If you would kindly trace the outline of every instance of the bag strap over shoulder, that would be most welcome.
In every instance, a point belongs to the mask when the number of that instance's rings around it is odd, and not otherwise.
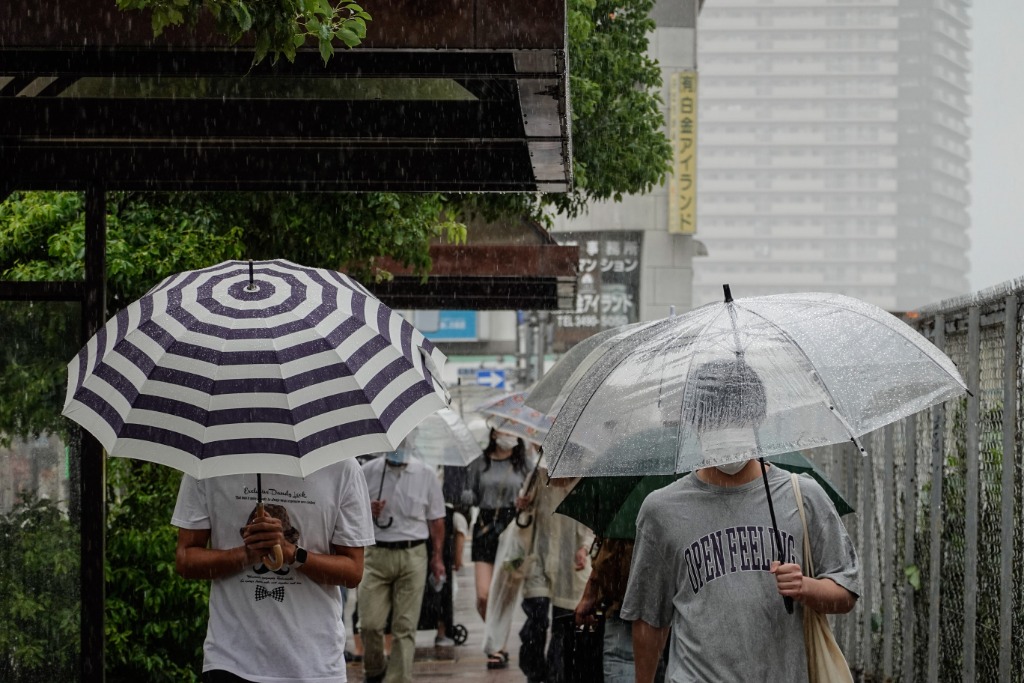
[[[804,507],[799,482],[799,476],[795,473],[791,473],[791,482],[794,490],[797,506],[803,529],[803,547],[804,563],[806,570],[806,575],[813,578],[815,574],[813,559],[809,540],[809,536],[806,521]]]

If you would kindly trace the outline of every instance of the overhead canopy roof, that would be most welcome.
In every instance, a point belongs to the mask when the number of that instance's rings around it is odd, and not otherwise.
[[[172,29],[155,39],[145,14],[117,10],[112,0],[85,0],[47,5],[28,0],[5,0],[0,9],[0,199],[13,189],[81,189],[94,183],[111,190],[480,191],[566,191],[571,183],[571,157],[567,111],[564,0],[514,4],[504,0],[447,0],[441,5],[414,0],[393,0],[366,4],[373,17],[362,47],[337,51],[326,67],[315,49],[301,51],[293,63],[267,60],[253,67],[251,47],[229,45],[202,23],[193,29]]]

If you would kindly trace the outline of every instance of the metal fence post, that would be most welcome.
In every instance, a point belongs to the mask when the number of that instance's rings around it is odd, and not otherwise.
[[[941,641],[940,619],[941,599],[941,562],[942,503],[945,415],[945,405],[941,404],[932,408],[932,425],[931,490],[929,510],[930,524],[929,547],[930,551],[929,564],[929,587],[928,609],[929,613],[928,634],[928,682],[939,683],[939,652]],[[941,313],[935,315],[933,342],[939,350],[944,350],[945,342],[945,315]]]
[[[973,395],[968,396],[966,434],[965,527],[963,655],[962,670],[963,680],[973,683],[976,679],[976,647],[979,493],[980,467],[979,456],[980,388],[980,307],[970,306],[968,322],[968,387]]]
[[[917,518],[917,424],[915,415],[911,415],[904,421],[904,453],[905,469],[903,482],[904,566],[908,567],[916,564],[915,549],[915,541]],[[902,655],[901,680],[909,682],[914,681],[915,623],[915,591],[913,585],[898,571],[896,578],[902,582],[903,598],[902,631],[901,639]]]
[[[863,458],[863,463],[867,471],[862,488],[861,509],[863,561],[864,574],[863,579],[863,594],[858,602],[863,604],[862,623],[863,642],[861,660],[865,674],[873,670],[873,640],[874,584],[876,578],[874,574],[873,535],[875,513],[874,506],[874,459],[873,448],[869,448],[867,453]]]
[[[884,679],[891,680],[893,673],[893,646],[894,614],[896,603],[894,597],[895,537],[894,480],[895,457],[893,439],[893,424],[884,426],[883,473],[883,489],[882,512],[884,550],[880,555],[880,568],[883,612],[882,635],[882,668]]]
[[[1018,322],[1018,299],[1016,293],[1006,297],[1004,323],[1003,415],[1001,490],[1001,562],[999,627],[1000,631],[999,680],[1010,681],[1012,665],[1013,577],[1015,480],[1016,454],[1018,350],[1017,328]]]
[[[845,488],[845,494],[849,500],[859,500],[857,484],[863,458],[855,459],[852,445],[844,444],[832,447],[839,450],[839,457],[843,465]],[[850,662],[854,661],[858,656],[857,648],[858,644],[856,623],[852,614],[841,620],[842,628],[843,650]],[[852,537],[856,536],[855,529],[847,529]]]

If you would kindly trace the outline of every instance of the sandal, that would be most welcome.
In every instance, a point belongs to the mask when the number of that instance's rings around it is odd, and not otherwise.
[[[507,651],[499,651],[488,655],[487,662],[487,669],[492,670],[508,668],[509,656]]]

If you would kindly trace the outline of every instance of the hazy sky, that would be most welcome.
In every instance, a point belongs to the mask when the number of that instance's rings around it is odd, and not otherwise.
[[[972,151],[971,174],[970,286],[976,290],[1024,275],[1024,91],[1019,84],[1024,83],[1024,41],[1020,38],[1024,25],[1024,0],[975,0],[969,11],[973,19],[971,60],[973,65],[971,104]]]

